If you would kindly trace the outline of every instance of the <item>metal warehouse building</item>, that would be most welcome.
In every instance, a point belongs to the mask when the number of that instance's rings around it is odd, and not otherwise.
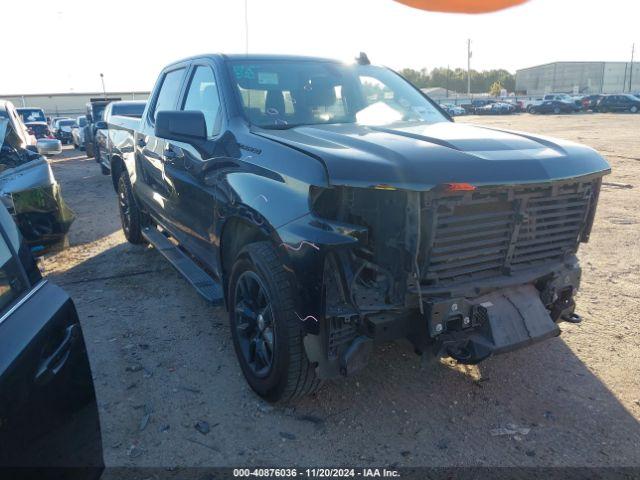
[[[640,92],[640,62],[628,62],[555,62],[547,64],[516,70],[516,92],[530,95],[539,95],[552,92],[563,93],[583,93],[587,94],[604,93]],[[632,84],[629,90],[630,77]]]
[[[84,114],[86,110],[85,104],[92,98],[103,97],[103,92],[89,92],[85,93],[62,93],[40,94],[26,94],[0,95],[0,99],[11,101],[15,107],[38,107],[43,109],[47,115],[56,116],[65,115],[74,116]],[[107,97],[115,97],[124,100],[146,100],[150,92],[130,92],[106,92]]]

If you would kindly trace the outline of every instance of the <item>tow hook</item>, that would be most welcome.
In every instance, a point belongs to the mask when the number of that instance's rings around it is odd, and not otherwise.
[[[578,324],[582,322],[582,317],[579,315],[575,313],[569,313],[562,316],[562,320],[569,322],[569,323]]]

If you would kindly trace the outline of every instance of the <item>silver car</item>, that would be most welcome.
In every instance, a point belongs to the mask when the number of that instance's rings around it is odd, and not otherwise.
[[[81,115],[76,118],[76,121],[71,130],[73,146],[79,150],[85,150],[85,128],[88,122],[85,115]]]

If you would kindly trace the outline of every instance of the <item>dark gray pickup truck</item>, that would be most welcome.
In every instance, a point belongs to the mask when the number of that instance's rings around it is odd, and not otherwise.
[[[114,125],[122,139],[120,152],[111,154],[109,167],[118,196],[124,234],[133,243],[151,242],[210,302],[226,304],[236,353],[250,387],[270,401],[289,400],[314,391],[324,378],[353,374],[365,366],[376,344],[406,337],[421,355],[447,355],[468,364],[558,335],[560,321],[579,322],[573,299],[582,275],[576,254],[580,243],[589,240],[602,179],[610,167],[596,151],[582,145],[529,134],[454,123],[442,109],[395,72],[370,64],[363,54],[353,66],[328,59],[289,56],[205,55],[172,63],[162,71],[138,126],[132,129]]]

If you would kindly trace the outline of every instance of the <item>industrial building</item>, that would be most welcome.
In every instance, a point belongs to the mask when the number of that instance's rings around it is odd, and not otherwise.
[[[592,94],[607,93],[640,92],[640,62],[587,62],[556,62],[517,70],[516,75],[516,93],[530,95],[539,95],[552,92],[557,93]]]
[[[75,116],[84,114],[86,110],[86,104],[91,98],[104,97],[103,92],[93,92],[77,93],[27,94],[0,95],[0,99],[11,101],[15,107],[35,107],[42,108],[48,116]],[[107,92],[105,96],[120,98],[123,100],[146,100],[150,92],[129,92]]]

